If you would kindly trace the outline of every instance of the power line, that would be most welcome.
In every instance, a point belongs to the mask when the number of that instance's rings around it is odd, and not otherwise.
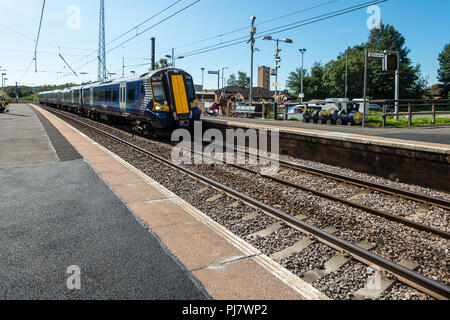
[[[259,26],[277,20],[281,19],[300,13],[304,12],[334,3],[341,0],[332,0],[323,3],[293,12],[280,16],[263,21],[259,23],[255,24],[255,26]],[[201,40],[182,45],[178,47],[175,47],[175,49],[178,49],[196,44],[208,41],[213,39],[220,38],[224,36],[242,31],[248,29],[248,26],[214,36]],[[163,52],[167,51],[166,49],[165,51],[161,51]]]
[[[297,28],[314,23],[325,20],[338,16],[362,9],[370,5],[378,4],[389,0],[374,0],[368,2],[324,14],[311,18],[306,19],[285,25],[270,29],[257,33],[257,35],[272,35],[281,32]],[[244,36],[242,37],[236,38],[225,42],[218,46],[214,45],[194,50],[193,51],[181,54],[181,56],[186,57],[192,56],[208,52],[213,51],[232,46],[243,43],[247,41],[248,36]]]
[[[121,38],[132,31],[137,29],[140,26],[146,23],[152,19],[163,13],[177,4],[184,0],[179,0],[174,3],[155,14],[151,17],[146,20],[135,27],[129,30],[123,34],[108,42],[106,45],[109,45],[114,42]],[[79,60],[75,61],[75,65],[76,64],[82,60],[97,52],[97,50],[94,50],[89,53],[83,56],[83,58]]]
[[[143,31],[138,33],[132,37],[128,39],[116,46],[111,49],[110,49],[105,53],[108,53],[122,46],[126,43],[132,40],[146,32],[164,22],[184,11],[186,10],[197,3],[201,1],[200,0],[196,0],[196,1],[188,5],[169,16],[151,26]],[[81,69],[83,67],[97,60],[97,58],[94,59],[89,61],[76,69],[77,70]]]
[[[35,66],[35,72],[37,72],[37,55],[36,53],[39,41],[41,29],[44,12],[45,6],[45,0],[43,0],[43,2],[41,14],[39,26],[37,38],[35,46],[34,56]]]

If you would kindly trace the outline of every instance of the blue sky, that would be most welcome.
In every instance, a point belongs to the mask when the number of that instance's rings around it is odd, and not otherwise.
[[[32,60],[42,4],[41,0],[0,0],[0,66],[6,70],[9,86],[15,82],[32,85],[87,81],[96,79],[97,67],[96,61],[84,66],[89,61],[96,58],[96,54],[85,57],[89,53],[98,49],[98,22],[99,0],[47,0],[38,49],[38,73],[34,73],[34,64],[24,73]],[[132,70],[138,73],[146,70],[147,66],[136,66],[147,62],[150,57],[150,37],[157,37],[157,58],[171,53],[171,47],[177,48],[174,55],[184,55],[194,50],[216,45],[236,38],[249,36],[250,16],[257,16],[257,23],[322,4],[323,6],[257,26],[259,32],[362,3],[369,0],[281,0],[277,1],[267,0],[202,0],[190,8],[127,43],[124,48],[120,47],[107,55],[107,70],[121,75],[122,56],[125,55],[126,75]],[[411,50],[410,57],[414,64],[421,63],[423,75],[429,78],[429,84],[437,83],[438,56],[446,43],[450,42],[450,0],[421,1],[417,0],[390,0],[380,5],[382,22],[394,25],[406,38],[406,46]],[[366,22],[370,15],[364,9],[355,12],[277,34],[281,38],[291,38],[295,44],[281,44],[280,88],[284,88],[288,74],[302,64],[298,48],[306,48],[305,67],[309,68],[314,61],[329,62],[347,47],[364,42],[370,33]],[[105,0],[106,12],[106,38],[107,42],[135,26],[176,1],[124,0]],[[250,46],[245,43],[177,60],[177,67],[183,68],[194,76],[196,83],[201,84],[201,66],[210,71],[228,67],[224,76],[241,71],[250,72]],[[262,65],[274,66],[275,43],[258,39],[256,45],[260,52],[255,52],[255,69]],[[191,3],[196,0],[182,0],[174,7],[140,27],[141,31]],[[80,8],[80,28],[69,28],[67,23],[71,16],[67,9],[74,5]],[[77,72],[89,73],[76,77],[68,74],[63,62],[58,55],[58,50]],[[213,88],[217,87],[217,76],[209,75],[205,72],[205,87]],[[136,30],[106,48],[107,50],[136,34]],[[220,38],[215,36],[241,28],[246,29]],[[215,38],[188,46],[184,45],[211,37]]]

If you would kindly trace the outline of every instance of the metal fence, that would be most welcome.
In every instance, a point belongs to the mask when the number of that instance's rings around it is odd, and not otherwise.
[[[407,119],[407,125],[412,127],[414,118],[431,118],[431,123],[436,124],[436,119],[442,116],[450,116],[450,100],[420,100],[416,99],[412,100],[405,99],[393,100],[367,100],[366,115],[365,121],[369,121],[376,119],[381,119],[381,126],[386,127],[387,119],[394,118],[395,120],[402,119]],[[280,105],[296,105],[296,102],[288,102],[278,105],[276,117],[273,112],[274,108],[273,103],[254,103],[253,107],[245,105],[235,106],[231,112],[232,117],[263,118],[272,118],[282,120],[288,119],[288,108],[281,108]],[[334,101],[322,100],[316,100],[297,104],[303,106],[307,109],[310,108],[324,107],[334,104],[338,110],[344,109],[349,104],[358,104],[362,105],[364,102],[360,100]],[[381,109],[375,110],[377,104]],[[364,114],[362,106],[360,112]]]

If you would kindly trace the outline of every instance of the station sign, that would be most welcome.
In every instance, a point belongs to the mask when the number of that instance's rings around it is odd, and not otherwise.
[[[368,54],[369,58],[378,58],[382,59],[386,56],[385,55],[384,53],[373,53],[371,52]]]

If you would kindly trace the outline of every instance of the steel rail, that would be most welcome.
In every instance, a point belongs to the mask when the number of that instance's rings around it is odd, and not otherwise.
[[[95,127],[54,110],[49,111],[56,113],[71,120],[119,142],[155,159],[160,162],[224,192],[272,215],[282,220],[288,224],[308,234],[313,235],[324,242],[332,246],[349,253],[358,260],[366,264],[374,264],[381,268],[390,272],[403,282],[436,298],[446,300],[450,299],[450,287],[440,282],[431,279],[417,272],[404,267],[385,258],[355,245],[345,240],[326,232],[321,229],[311,225],[288,214],[229,187],[176,164],[149,151]]]
[[[432,205],[439,207],[443,209],[450,210],[450,201],[444,199],[421,194],[414,192],[373,182],[362,179],[346,176],[326,170],[308,167],[292,162],[280,159],[276,160],[284,167],[297,170],[324,177],[328,177],[335,180],[378,191],[380,192],[398,196],[415,201]],[[249,151],[240,149],[233,146],[235,152],[240,152],[244,153],[250,157],[257,157],[268,160],[274,160],[269,157],[263,156],[249,152]]]
[[[306,187],[302,186],[298,184],[268,175],[262,174],[254,170],[238,165],[233,164],[232,166],[245,171],[258,175],[265,178],[270,179],[278,183],[285,185],[308,192],[312,193],[316,195],[333,201],[340,202],[344,204],[370,213],[387,219],[393,221],[398,222],[407,226],[423,231],[429,232],[447,239],[450,239],[450,233],[445,231],[441,230],[425,225],[421,223],[415,222],[403,217],[393,215],[389,213],[359,204],[358,203],[336,197],[329,194]]]
[[[280,160],[280,164],[286,167],[300,170],[317,175],[326,176],[342,182],[350,183],[358,186],[368,188],[384,193],[401,196],[401,197],[420,202],[430,204],[450,211],[450,201],[443,199],[429,196],[405,190],[398,188],[385,185],[356,178],[350,177],[335,173],[325,170],[307,167],[294,163],[282,160]]]

